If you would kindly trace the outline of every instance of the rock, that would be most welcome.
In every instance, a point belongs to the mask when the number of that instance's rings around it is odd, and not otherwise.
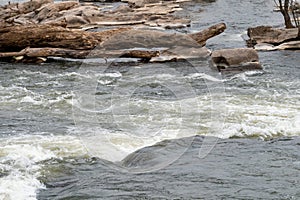
[[[144,4],[149,4],[158,3],[162,1],[160,0],[126,0],[122,2],[126,2],[132,7],[137,7],[135,8],[143,7],[146,5]]]
[[[150,61],[151,62],[158,62],[175,61],[182,60],[197,59],[201,59],[208,58],[211,52],[205,47],[199,47],[201,46],[195,47],[189,47],[189,48],[182,46],[176,46],[176,47],[161,51],[160,55],[155,57],[152,57]]]
[[[292,40],[296,40],[296,39],[298,35],[298,28],[286,29],[276,29],[269,26],[258,26],[260,27],[250,28],[248,30],[248,35],[250,39],[247,42],[249,46],[254,46],[261,43],[266,43],[274,45],[278,45],[284,42],[286,42]]]
[[[267,51],[279,50],[283,50],[287,49],[292,50],[300,49],[300,38],[298,38],[298,28],[286,29],[277,29],[267,26],[258,26],[260,27],[250,28],[248,30],[248,35],[250,39],[246,40],[249,46],[253,46],[256,50]]]
[[[107,30],[99,32],[87,32],[80,30],[72,30],[60,26],[44,25],[23,25],[0,28],[0,58],[10,58],[16,56],[24,56],[27,58],[42,57],[46,58],[50,56],[72,58],[84,58],[87,56],[102,57],[125,57],[140,58],[144,61],[158,62],[194,58],[205,58],[209,56],[210,52],[205,48],[199,42],[214,36],[214,34],[202,34],[209,33],[210,27],[196,33],[190,34],[168,33],[152,30],[142,30],[126,28],[122,28],[111,30]],[[161,56],[159,59],[153,58]]]
[[[35,59],[42,62],[44,61],[38,57],[46,58],[50,56],[73,58],[84,58],[85,56],[106,57],[116,57],[123,56],[143,59],[145,61],[156,59],[161,56],[160,61],[207,57],[210,53],[206,48],[202,48],[208,39],[213,37],[221,33],[226,29],[226,25],[222,23],[217,24],[196,33],[184,34],[172,32],[170,33],[145,29],[144,26],[152,26],[168,28],[186,27],[192,22],[188,19],[171,14],[180,9],[180,2],[190,0],[171,0],[167,1],[149,0],[141,0],[143,7],[134,8],[127,5],[123,5],[114,8],[106,5],[97,5],[89,3],[80,3],[76,1],[56,2],[52,0],[31,0],[26,4],[11,4],[0,8],[0,57],[5,59],[17,56],[25,56],[21,61]],[[98,32],[89,32],[83,31],[93,27],[112,26],[126,26],[128,27]],[[34,5],[34,11],[29,5]],[[18,7],[24,9],[19,11]],[[95,47],[100,48],[95,50]]]
[[[266,51],[283,50],[299,50],[300,48],[300,41],[289,41],[291,42],[286,42],[281,44],[277,46],[271,44],[263,43],[262,43],[255,45],[255,49],[261,51]]]
[[[80,28],[81,26],[90,23],[84,19],[84,18],[80,16],[69,15],[64,17],[66,21],[67,25],[68,28],[72,28],[72,27],[76,28],[76,27]]]
[[[59,17],[63,16],[63,12],[62,14],[61,11],[68,10],[77,6],[79,6],[79,3],[74,1],[69,1],[65,2],[53,3],[49,5],[44,7],[36,16],[35,19],[39,21],[39,22],[42,21],[53,19],[55,19]]]
[[[225,24],[221,23],[212,26],[199,32],[190,34],[168,33],[159,31],[134,29],[123,32],[114,35],[100,44],[101,47],[110,50],[118,49],[145,48],[173,48],[177,46],[192,48],[193,47],[198,48],[204,46],[206,41],[207,40],[223,32],[226,28]]]
[[[257,44],[254,46],[255,50],[262,51],[272,51],[276,50],[276,47],[274,45],[266,43],[261,43]]]
[[[23,3],[13,3],[6,6],[0,7],[0,27],[19,25],[46,24],[61,24],[65,27],[86,30],[93,27],[112,26],[126,26],[130,25],[149,26],[168,28],[176,28],[189,26],[191,21],[186,18],[173,15],[174,12],[182,9],[178,1],[172,0],[168,1],[148,0],[131,0],[142,6],[132,6],[129,2],[129,5],[121,5],[116,8],[105,5],[98,5],[90,3],[81,3],[74,1],[53,2],[53,0],[33,0]],[[66,25],[63,23],[65,21]]]
[[[21,3],[10,3],[4,6],[0,7],[0,19],[10,21],[14,21],[14,18],[17,18],[21,16],[19,15],[24,15],[24,16],[28,13],[34,12],[44,5],[46,4],[53,3],[53,0],[30,0],[32,1]]]
[[[122,5],[118,6],[115,10],[111,11],[114,13],[128,13],[133,11],[134,10],[127,5]]]
[[[256,50],[248,48],[238,48],[236,49],[226,49],[213,51],[212,55],[211,56],[212,64],[220,71],[238,71],[251,70],[262,69],[262,67],[260,63],[259,62],[259,58],[257,53]]]
[[[299,50],[300,48],[300,40],[296,41],[292,41],[283,43],[280,45],[276,47],[276,49],[281,50]]]

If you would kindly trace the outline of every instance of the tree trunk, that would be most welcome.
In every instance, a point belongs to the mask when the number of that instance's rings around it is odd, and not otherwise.
[[[284,0],[284,4],[283,5],[282,0],[279,0],[279,7],[280,11],[282,14],[284,18],[285,23],[285,27],[288,28],[294,28],[294,26],[291,21],[290,15],[289,14],[289,10],[290,0]]]
[[[38,48],[48,47],[57,48],[63,48],[77,50],[86,50],[95,48],[100,42],[111,35],[127,30],[129,30],[124,28],[106,31],[100,32],[93,32],[77,31],[57,26],[47,25],[30,25],[26,26],[15,26],[0,28],[0,51],[4,52],[15,51],[19,51],[27,47]]]
[[[285,27],[289,29],[290,28],[294,28],[294,26],[291,21],[290,15],[289,15],[288,11],[285,10],[281,12],[284,17],[285,23]]]
[[[151,58],[159,55],[159,51],[134,50],[111,50],[109,51],[97,49],[93,50],[74,50],[59,48],[30,48],[28,47],[19,52],[9,52],[1,53],[0,51],[0,58],[7,57],[18,57],[22,56],[27,57],[47,57],[52,56],[66,58],[76,58],[83,59],[87,57],[90,58],[97,58],[120,57],[129,57],[134,58],[151,59]]]
[[[62,27],[45,25],[31,25],[29,26],[17,26],[7,27],[0,30],[0,51],[18,51],[23,49],[27,47],[39,48],[46,47],[58,47],[72,49],[92,49],[97,45],[98,41],[92,37],[90,33],[86,32],[78,31],[73,31],[66,29]]]

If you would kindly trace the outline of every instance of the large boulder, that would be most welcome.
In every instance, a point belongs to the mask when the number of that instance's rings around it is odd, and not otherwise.
[[[262,69],[262,67],[259,61],[259,58],[257,53],[256,50],[248,48],[239,48],[235,49],[227,49],[217,50],[212,52],[211,59],[213,66],[217,68],[220,72],[227,71],[238,71],[253,70]]]

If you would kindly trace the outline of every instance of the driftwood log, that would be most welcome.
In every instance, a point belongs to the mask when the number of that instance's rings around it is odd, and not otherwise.
[[[10,27],[0,28],[0,58],[8,58],[19,57],[16,59],[21,61],[25,58],[44,57],[53,57],[76,58],[96,57],[100,58],[113,57],[131,57],[149,60],[154,57],[158,57],[163,52],[165,52],[179,46],[189,48],[200,48],[204,46],[206,40],[223,32],[226,28],[225,24],[221,23],[197,33],[189,34],[172,34],[158,31],[154,31],[123,28],[98,32],[89,32],[77,30],[71,30],[67,28],[49,25],[12,26]]]
[[[48,47],[63,48],[77,50],[86,50],[95,48],[99,44],[103,41],[115,34],[129,30],[128,28],[122,28],[104,31],[98,32],[89,32],[78,30],[73,30],[66,28],[58,26],[48,25],[24,25],[20,26],[13,26],[2,28],[0,28],[0,51],[18,51],[23,49],[27,47],[38,48]]]

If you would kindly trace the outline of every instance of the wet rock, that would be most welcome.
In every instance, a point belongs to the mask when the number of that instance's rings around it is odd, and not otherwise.
[[[298,32],[298,28],[286,29],[276,29],[269,26],[258,26],[260,27],[250,28],[248,30],[248,35],[250,39],[246,41],[249,47],[250,46],[255,47],[255,45],[265,43],[270,44],[276,46],[288,41],[297,40]]]
[[[150,61],[151,62],[159,62],[176,61],[194,59],[204,59],[208,58],[211,52],[210,51],[210,50],[205,47],[192,47],[188,48],[183,46],[178,46],[176,47],[161,51],[160,55],[155,57],[152,57]]]
[[[270,44],[266,43],[262,43],[255,45],[255,49],[258,50],[262,51],[266,51],[283,50],[299,50],[300,48],[300,40],[298,41],[292,41],[283,43],[277,46]]]
[[[300,40],[296,41],[292,41],[283,43],[280,45],[276,47],[276,49],[281,50],[299,50],[300,48]]]
[[[238,48],[236,49],[226,49],[213,51],[212,55],[211,56],[212,64],[220,71],[238,71],[251,70],[262,69],[262,67],[260,63],[259,62],[259,58],[257,53],[256,50],[248,48]]]

